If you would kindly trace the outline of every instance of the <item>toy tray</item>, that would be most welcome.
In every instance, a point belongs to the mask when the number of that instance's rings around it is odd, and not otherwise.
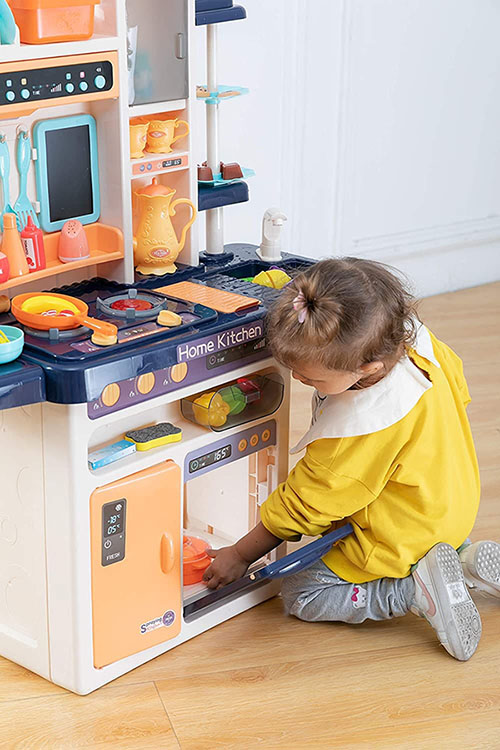
[[[278,409],[282,402],[284,393],[284,381],[278,373],[271,373],[267,375],[257,375],[238,379],[223,386],[213,391],[207,391],[181,400],[181,411],[184,418],[194,423],[207,428],[215,432],[222,432],[237,426],[242,425],[272,414]]]
[[[199,94],[197,89],[197,99],[204,101],[208,104],[216,104],[226,99],[234,98],[238,96],[249,94],[249,89],[247,88],[236,86],[219,85],[216,91],[208,92],[209,96],[203,96]],[[202,87],[206,90],[206,85]]]
[[[211,185],[216,187],[224,185],[228,185],[255,176],[255,172],[253,169],[249,168],[242,167],[242,177],[239,177],[228,180],[224,180],[220,172],[215,174],[213,180],[198,180],[198,183],[202,185]]]

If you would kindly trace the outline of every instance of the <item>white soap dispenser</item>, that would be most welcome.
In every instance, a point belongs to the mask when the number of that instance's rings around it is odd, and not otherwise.
[[[266,210],[263,217],[262,230],[262,239],[261,244],[257,251],[258,256],[263,260],[269,262],[274,262],[282,260],[281,249],[281,234],[284,223],[287,219],[286,215],[278,208],[273,207]]]

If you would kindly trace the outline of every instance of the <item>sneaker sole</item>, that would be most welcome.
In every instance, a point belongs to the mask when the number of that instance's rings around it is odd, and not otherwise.
[[[479,643],[482,631],[481,619],[478,611],[468,592],[460,561],[456,552],[451,545],[440,543],[429,552],[425,559],[426,566],[435,594],[434,600],[440,616],[442,629],[438,627],[438,636],[441,643],[450,654],[459,660],[464,661],[468,660],[475,652]]]
[[[479,543],[475,549],[472,565],[466,561],[464,573],[466,582],[469,586],[485,592],[500,599],[500,544],[490,541],[484,541]]]

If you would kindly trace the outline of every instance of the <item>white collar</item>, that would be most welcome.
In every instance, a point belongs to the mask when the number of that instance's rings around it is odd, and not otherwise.
[[[324,438],[336,438],[360,436],[377,432],[391,426],[407,415],[427,390],[432,388],[432,384],[418,367],[405,355],[382,380],[368,388],[360,390],[349,390],[337,395],[324,397],[316,391],[313,401],[313,414],[310,428],[297,445],[291,449],[291,453],[297,453],[313,441]],[[432,342],[428,329],[420,323],[417,330],[416,339],[413,349],[421,356],[434,365],[440,367],[434,353]]]

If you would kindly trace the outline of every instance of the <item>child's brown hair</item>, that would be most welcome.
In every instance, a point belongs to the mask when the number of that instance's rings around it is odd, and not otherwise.
[[[298,275],[282,292],[279,299],[270,311],[268,318],[268,339],[274,355],[279,362],[291,367],[301,362],[319,364],[328,369],[356,372],[361,365],[378,360],[384,363],[384,375],[390,370],[413,342],[415,333],[415,301],[402,281],[383,264],[358,258],[346,257],[320,261]]]

